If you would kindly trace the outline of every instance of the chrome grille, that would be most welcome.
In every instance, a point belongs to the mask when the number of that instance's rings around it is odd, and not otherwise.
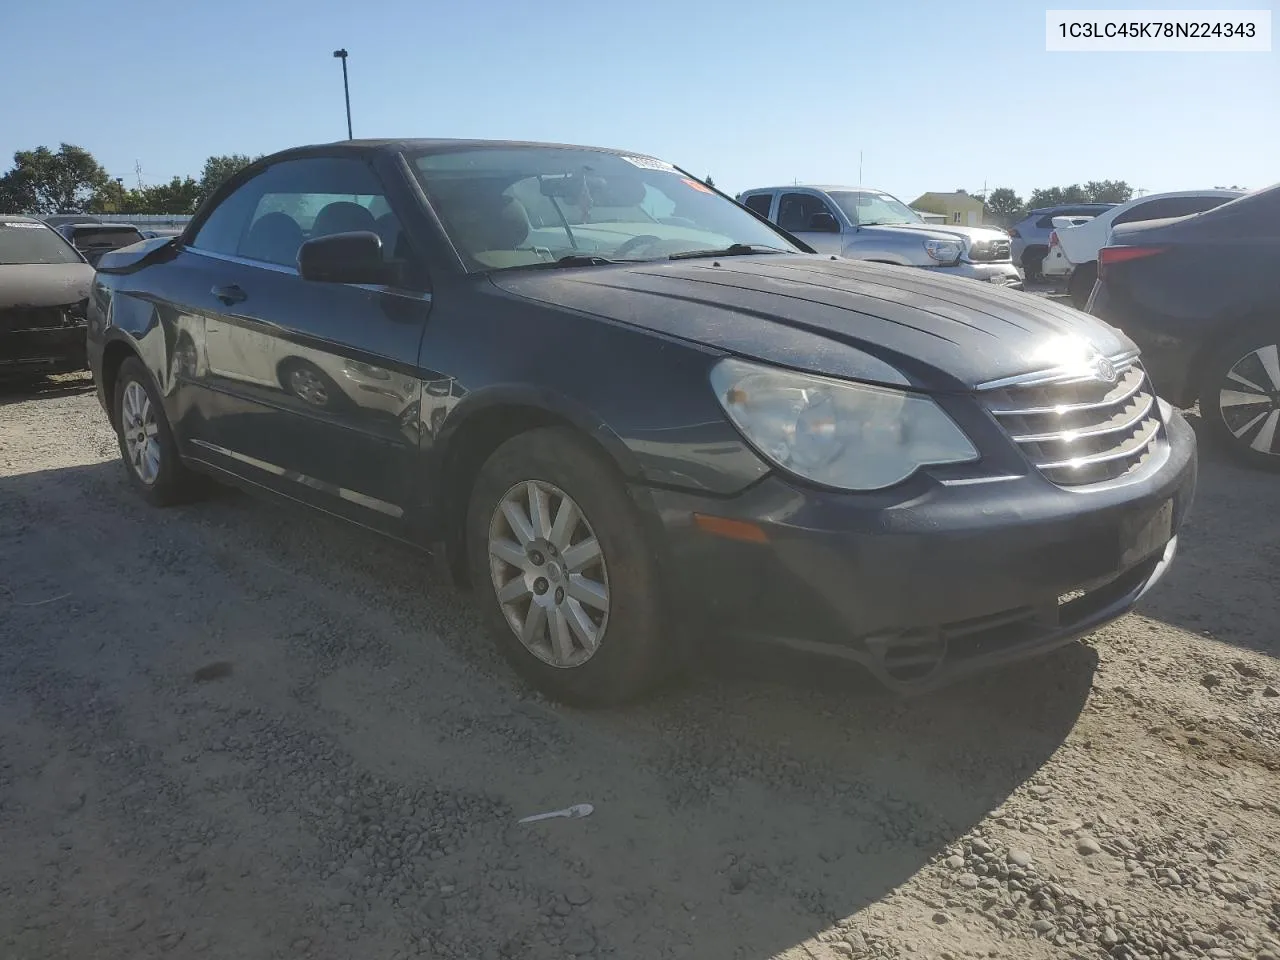
[[[1117,377],[1113,384],[1090,376],[1029,376],[1021,382],[1007,383],[985,390],[982,395],[988,409],[1032,463],[1051,481],[1063,486],[1079,486],[1117,479],[1140,469],[1147,462],[1164,432],[1156,396],[1140,363],[1135,358],[1115,362]]]
[[[987,241],[977,241],[971,244],[969,250],[969,260],[976,262],[991,262],[1006,261],[1011,259],[1011,241],[1006,238]]]

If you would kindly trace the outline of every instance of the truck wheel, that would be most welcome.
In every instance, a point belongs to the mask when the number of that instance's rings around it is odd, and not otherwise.
[[[473,588],[500,650],[522,676],[547,695],[570,704],[595,706],[622,703],[650,690],[670,668],[665,629],[665,613],[656,559],[640,516],[613,464],[572,430],[558,427],[533,430],[506,441],[486,460],[473,487],[467,518],[467,554]]]
[[[1047,248],[1038,246],[1031,246],[1024,249],[1021,259],[1021,263],[1026,283],[1039,283],[1043,281],[1042,265],[1047,252]]]

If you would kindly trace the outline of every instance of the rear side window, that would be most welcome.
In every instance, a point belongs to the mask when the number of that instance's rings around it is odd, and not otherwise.
[[[382,238],[384,257],[390,262],[407,260],[407,250],[400,224],[390,208],[380,181],[365,162],[349,158],[316,157],[282,161],[268,168],[223,199],[201,226],[190,245],[194,248],[282,266],[295,267],[299,248],[308,239],[345,232],[372,231]]]
[[[761,216],[768,218],[772,206],[773,194],[757,194],[747,197],[743,202],[746,207]]]
[[[1196,196],[1172,197],[1153,200],[1147,203],[1137,205],[1116,218],[1113,225],[1140,221],[1180,217],[1203,212],[1220,206],[1232,198],[1228,197]]]

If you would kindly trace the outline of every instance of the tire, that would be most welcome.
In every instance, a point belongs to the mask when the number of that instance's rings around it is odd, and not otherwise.
[[[1047,248],[1038,246],[1031,246],[1024,249],[1021,259],[1021,264],[1024,275],[1024,280],[1029,283],[1039,283],[1043,281],[1042,265],[1047,252]]]
[[[113,406],[118,442],[125,470],[134,489],[152,506],[168,506],[194,499],[201,491],[200,479],[182,463],[160,396],[148,371],[137,357],[130,357],[122,363],[116,378]]]
[[[1214,352],[1203,368],[1199,386],[1200,408],[1202,419],[1213,441],[1244,463],[1267,470],[1280,471],[1280,321],[1252,327],[1230,339]],[[1259,396],[1256,402],[1245,398]]]
[[[642,519],[613,463],[568,427],[535,429],[506,441],[485,461],[473,486],[467,516],[466,539],[468,567],[477,603],[503,655],[528,682],[551,698],[578,706],[603,706],[624,703],[652,690],[672,667],[666,636],[660,572]],[[556,530],[564,499],[575,504],[581,515],[564,533]],[[582,612],[596,629],[593,650],[572,623]],[[546,520],[532,522],[530,483],[546,502]],[[600,560],[580,565],[592,550],[581,548],[594,534]],[[513,505],[523,508],[523,537],[510,518]],[[515,629],[526,624],[537,628],[527,646]],[[511,589],[514,598],[505,604],[499,597],[499,582]],[[571,588],[569,572],[576,564],[580,572]],[[545,612],[529,618],[536,604]],[[601,586],[608,607],[601,610]],[[562,628],[557,646],[553,628]]]
[[[1073,271],[1068,282],[1068,292],[1073,306],[1078,310],[1084,310],[1087,305],[1094,285],[1097,278],[1097,262],[1090,262],[1081,265]]]
[[[293,397],[315,409],[330,412],[339,412],[347,409],[350,402],[347,396],[333,379],[314,363],[299,357],[289,357],[279,363],[278,376],[282,387]]]

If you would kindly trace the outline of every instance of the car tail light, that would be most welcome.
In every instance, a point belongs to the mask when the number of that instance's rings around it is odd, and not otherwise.
[[[1021,235],[1017,228],[1010,228],[1008,232],[1011,238],[1021,238]]]
[[[1052,230],[1049,236],[1049,247],[1051,248],[1058,245],[1058,236],[1056,230]]]
[[[1098,262],[1098,274],[1100,278],[1108,265],[1152,257],[1163,253],[1169,248],[1161,246],[1106,246],[1099,251]]]

